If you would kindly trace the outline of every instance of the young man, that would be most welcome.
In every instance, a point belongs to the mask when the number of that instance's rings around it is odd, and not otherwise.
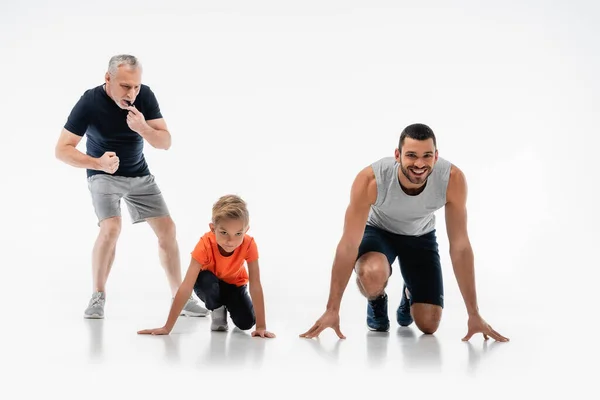
[[[434,132],[424,124],[412,124],[403,129],[395,156],[383,158],[362,170],[356,177],[352,187],[350,203],[346,211],[343,235],[338,245],[333,266],[330,293],[326,311],[307,332],[299,336],[308,338],[317,337],[325,328],[332,328],[340,338],[344,338],[339,325],[339,310],[342,296],[354,268],[357,274],[357,282],[360,292],[368,299],[367,325],[373,331],[387,331],[390,325],[388,316],[386,286],[392,272],[391,265],[398,258],[404,283],[401,302],[396,313],[398,325],[407,326],[413,322],[425,334],[433,334],[438,328],[444,304],[442,274],[435,228],[435,212],[444,207],[453,269],[468,312],[468,331],[463,340],[468,340],[476,333],[482,333],[486,341],[489,336],[499,341],[509,341],[494,330],[480,315],[477,303],[474,273],[474,257],[467,231],[467,213],[466,209],[467,185],[462,171],[443,158],[439,158]]]
[[[105,286],[115,255],[116,244],[121,228],[121,198],[127,204],[133,223],[147,221],[157,236],[160,261],[166,273],[173,297],[181,283],[180,259],[174,224],[160,190],[146,162],[143,152],[144,140],[154,147],[167,150],[171,144],[171,137],[154,94],[148,86],[141,84],[142,68],[136,57],[129,55],[117,55],[110,59],[104,84],[85,91],[72,110],[58,140],[55,151],[57,159],[78,168],[86,168],[89,189],[100,229],[92,253],[93,295],[84,314],[84,318],[104,318]],[[206,316],[208,311],[190,297],[181,313],[190,316]],[[84,134],[88,135],[85,154],[76,149]]]

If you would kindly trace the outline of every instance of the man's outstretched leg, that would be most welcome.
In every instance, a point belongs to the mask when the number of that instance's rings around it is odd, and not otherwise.
[[[166,274],[170,288],[173,299],[182,281],[181,273],[180,254],[178,244],[176,238],[176,228],[174,223],[170,216],[162,216],[164,217],[150,218],[147,221],[154,231],[158,240],[159,256],[161,264]],[[208,310],[198,304],[194,298],[190,297],[182,310],[181,315],[196,317],[208,315]]]
[[[98,236],[95,242],[92,255],[93,293],[87,308],[84,313],[85,318],[99,319],[104,318],[104,306],[106,298],[105,291],[105,286],[113,263],[115,258],[116,246],[121,229],[121,217],[112,217],[103,220],[99,223],[100,229]]]
[[[132,218],[133,223],[147,222],[155,233],[158,240],[159,259],[167,277],[173,300],[182,281],[179,247],[176,238],[176,228],[160,189],[153,175],[149,175],[132,179],[129,186],[128,191],[124,198]],[[206,316],[209,310],[200,306],[194,298],[190,296],[180,315],[195,316]]]

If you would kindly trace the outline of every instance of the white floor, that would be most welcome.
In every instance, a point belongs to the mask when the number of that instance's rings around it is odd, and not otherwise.
[[[6,379],[1,391],[20,394],[4,398],[25,398],[29,395],[60,394],[61,398],[106,398],[110,395],[152,399],[175,396],[215,396],[240,393],[247,398],[350,396],[455,396],[463,398],[567,395],[582,399],[585,391],[592,389],[596,374],[592,359],[597,359],[598,346],[594,331],[578,325],[578,321],[585,321],[587,311],[574,309],[571,302],[546,288],[559,288],[560,278],[540,277],[539,284],[524,272],[521,280],[514,280],[510,274],[500,274],[495,283],[481,283],[480,302],[482,314],[498,331],[511,339],[509,343],[485,342],[479,334],[466,343],[460,340],[467,331],[464,310],[449,268],[444,271],[447,282],[447,303],[441,327],[434,336],[422,335],[415,327],[399,328],[392,319],[400,294],[391,290],[400,283],[396,274],[390,285],[391,329],[389,333],[370,333],[365,326],[365,303],[352,283],[348,287],[342,310],[342,331],[348,337],[341,341],[329,329],[318,339],[302,339],[297,336],[309,328],[322,311],[328,283],[326,279],[314,282],[301,276],[292,288],[265,278],[268,327],[278,335],[275,339],[250,338],[249,333],[232,329],[226,333],[210,332],[210,318],[180,318],[170,336],[143,336],[135,334],[139,329],[162,326],[170,303],[167,292],[161,289],[158,266],[147,273],[149,290],[144,289],[142,267],[116,262],[104,320],[85,320],[81,316],[89,295],[82,285],[64,275],[40,272],[30,279],[36,289],[24,298],[18,295],[24,282],[15,282],[3,308],[5,317],[1,334]],[[125,234],[123,240],[124,247],[132,236]]]
[[[594,1],[544,2],[503,1],[491,7],[488,2],[342,1],[104,1],[100,4],[62,0],[53,2],[1,2],[0,11],[2,143],[0,305],[0,399],[60,398],[65,399],[253,398],[435,398],[594,398],[598,379],[598,208],[597,181],[599,62],[597,49],[599,6]],[[173,137],[173,147],[166,152],[145,146],[145,155],[176,220],[184,272],[192,249],[207,227],[213,202],[224,193],[238,193],[249,202],[252,234],[259,245],[268,327],[278,335],[273,341],[248,337],[248,332],[211,333],[207,318],[180,318],[170,337],[137,336],[137,330],[163,325],[171,301],[157,257],[155,239],[146,225],[130,226],[126,209],[114,267],[109,280],[105,320],[82,319],[91,291],[90,253],[98,229],[83,172],[54,159],[54,145],[71,109],[85,90],[102,83],[109,57],[120,52],[139,56],[144,66],[143,82],[153,88]],[[437,218],[446,294],[441,328],[432,336],[424,336],[414,327],[399,330],[393,321],[402,282],[396,265],[389,285],[391,329],[387,334],[369,333],[365,323],[366,304],[351,278],[341,309],[343,341],[327,330],[318,341],[298,338],[324,312],[334,251],[341,234],[351,183],[358,171],[378,158],[392,155],[402,128],[415,121],[429,124],[437,135],[440,154],[462,168],[469,184],[469,231],[475,252],[478,298],[482,315],[509,343],[484,342],[481,335],[464,344],[467,319],[450,263],[442,210]]]

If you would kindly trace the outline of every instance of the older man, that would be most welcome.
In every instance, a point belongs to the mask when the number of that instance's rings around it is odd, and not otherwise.
[[[74,167],[87,169],[88,184],[99,227],[99,234],[94,245],[92,257],[93,283],[93,295],[84,314],[84,318],[104,318],[105,287],[115,256],[116,245],[121,229],[121,198],[126,203],[133,223],[148,222],[158,238],[159,258],[166,273],[172,295],[176,294],[181,281],[180,259],[175,226],[159,187],[149,169],[143,153],[144,139],[153,147],[167,150],[171,144],[171,137],[155,96],[148,86],[141,84],[142,67],[137,58],[130,55],[116,55],[110,59],[104,84],[85,91],[70,113],[58,140],[55,151],[58,159]],[[208,312],[191,297],[182,311],[182,315],[195,316],[206,316]],[[76,149],[83,135],[87,135],[85,154]]]

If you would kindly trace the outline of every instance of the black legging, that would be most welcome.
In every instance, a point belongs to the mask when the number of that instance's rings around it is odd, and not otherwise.
[[[251,328],[255,325],[255,315],[253,305],[247,289],[247,285],[239,286],[227,283],[219,279],[210,271],[205,270],[200,272],[195,283],[194,290],[197,295],[204,303],[207,309],[212,310],[216,309],[222,306],[226,307],[234,324],[241,330],[247,330]]]

